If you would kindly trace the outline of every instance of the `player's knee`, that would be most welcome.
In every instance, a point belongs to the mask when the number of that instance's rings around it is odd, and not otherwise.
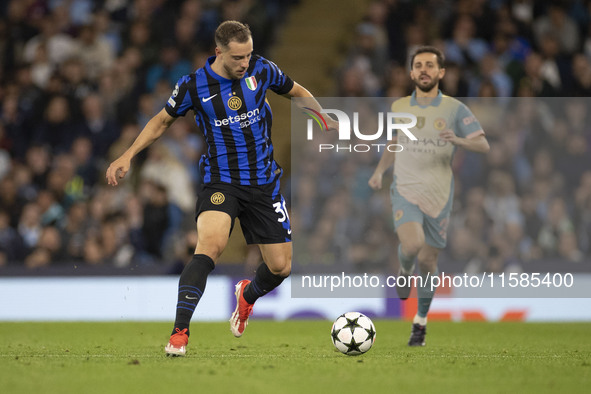
[[[223,251],[225,247],[225,243],[199,243],[196,249],[196,254],[204,254],[210,257],[213,261],[217,261]]]
[[[407,242],[402,244],[401,248],[404,255],[409,257],[418,255],[423,245],[423,243],[417,240],[418,241]]]
[[[418,264],[420,272],[424,273],[429,272],[435,272],[435,271],[437,267],[437,255],[429,255],[427,256],[419,256],[418,260]]]
[[[283,269],[279,274],[280,276],[284,277],[284,278],[289,276],[291,273],[291,260],[287,262]]]
[[[284,257],[273,262],[273,264],[268,264],[269,269],[274,275],[278,275],[282,277],[288,277],[291,272],[291,257]]]

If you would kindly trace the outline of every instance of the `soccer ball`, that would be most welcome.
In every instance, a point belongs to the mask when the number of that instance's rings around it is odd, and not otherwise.
[[[372,346],[375,340],[376,334],[374,325],[368,317],[358,312],[348,312],[339,316],[332,325],[331,334],[333,345],[342,353],[348,355],[359,355],[368,351]]]

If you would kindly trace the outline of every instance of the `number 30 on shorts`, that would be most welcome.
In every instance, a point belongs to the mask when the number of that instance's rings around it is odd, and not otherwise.
[[[285,205],[285,201],[280,201],[282,202],[277,202],[273,204],[274,209],[275,207],[275,212],[281,215],[281,217],[277,219],[279,223],[280,222],[284,222],[286,219],[289,220],[289,216]]]

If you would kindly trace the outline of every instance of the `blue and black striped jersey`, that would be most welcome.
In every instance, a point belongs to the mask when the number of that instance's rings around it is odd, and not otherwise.
[[[252,55],[249,67],[243,78],[232,80],[221,77],[210,68],[216,57],[209,57],[204,67],[180,78],[165,107],[168,114],[174,117],[183,116],[191,109],[195,112],[195,121],[204,134],[207,150],[200,160],[200,168],[204,183],[218,182],[245,185],[261,185],[273,182],[281,175],[283,169],[273,160],[273,146],[271,140],[272,113],[269,105],[266,101],[266,90],[269,89],[278,94],[287,94],[295,83],[272,62],[258,55]]]

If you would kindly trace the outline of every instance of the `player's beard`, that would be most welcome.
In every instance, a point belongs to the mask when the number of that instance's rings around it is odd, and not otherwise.
[[[244,73],[240,74],[239,71],[240,70],[233,69],[235,70],[232,69],[228,66],[224,64],[224,66],[223,66],[226,72],[231,78],[232,79],[240,79],[245,75]]]
[[[434,87],[438,85],[440,78],[437,76],[431,79],[430,83],[426,85],[422,85],[420,79],[420,75],[419,78],[413,80],[417,88],[424,92],[430,92]]]

